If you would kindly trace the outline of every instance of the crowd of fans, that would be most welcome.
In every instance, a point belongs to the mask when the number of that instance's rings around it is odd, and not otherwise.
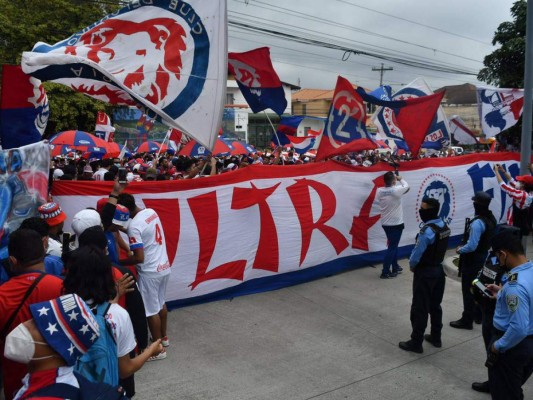
[[[301,165],[315,162],[316,152],[309,152],[301,155],[292,149],[283,150],[279,149],[259,151],[245,155],[211,156],[191,157],[166,153],[158,155],[147,153],[139,154],[121,159],[92,159],[56,157],[52,160],[50,180],[113,181],[117,175],[119,168],[124,167],[127,171],[127,181],[153,181],[187,179],[216,175],[233,171],[252,165]],[[356,166],[368,167],[381,162],[392,164],[412,160],[412,154],[403,151],[401,155],[395,154],[388,150],[378,150],[367,150],[334,157],[332,159]],[[454,149],[450,148],[442,151],[421,153],[421,157],[448,157],[456,155]]]

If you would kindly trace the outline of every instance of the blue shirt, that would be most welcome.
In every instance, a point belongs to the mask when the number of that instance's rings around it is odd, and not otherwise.
[[[52,255],[46,255],[44,259],[45,272],[49,274],[54,275],[58,277],[62,277],[64,267],[62,259],[60,257]]]
[[[470,228],[469,237],[467,243],[458,250],[458,254],[470,253],[476,250],[477,246],[478,246],[481,235],[485,232],[486,228],[485,223],[480,219],[476,219],[471,223]]]
[[[509,278],[497,295],[497,300],[493,323],[495,328],[506,333],[501,338],[494,343],[495,348],[499,351],[505,352],[515,346],[526,337],[533,334],[533,308],[531,304],[533,297],[533,262],[528,262],[514,268],[510,271]]]
[[[423,228],[429,224],[434,224],[441,228],[445,226],[445,222],[439,218],[437,219],[431,220],[426,223],[419,234],[414,248],[409,259],[410,270],[414,270],[415,267],[419,262],[428,246],[434,243],[436,236],[434,232],[431,228]]]

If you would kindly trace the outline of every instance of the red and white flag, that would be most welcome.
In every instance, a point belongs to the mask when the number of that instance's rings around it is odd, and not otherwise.
[[[99,137],[107,142],[114,142],[114,136],[115,128],[112,126],[110,117],[105,113],[101,111],[98,111],[97,116],[95,130],[95,136]]]
[[[77,91],[112,104],[135,105],[151,117],[155,117],[170,127],[179,129],[210,149],[214,146],[224,107],[227,78],[227,39],[226,0],[191,0],[184,2],[165,0],[132,1],[123,8],[105,17],[66,39],[53,45],[38,42],[30,52],[24,52],[21,63],[24,72],[44,81],[51,81],[66,85]]]
[[[479,142],[474,132],[469,129],[461,118],[457,115],[453,115],[449,120],[450,132],[454,141],[458,144],[466,144],[464,145],[475,144]]]

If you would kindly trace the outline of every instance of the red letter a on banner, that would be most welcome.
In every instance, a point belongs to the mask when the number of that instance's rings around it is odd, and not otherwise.
[[[306,179],[298,179],[295,184],[287,188],[290,197],[298,217],[301,226],[302,234],[302,244],[300,260],[300,267],[302,264],[308,251],[311,241],[311,237],[313,230],[318,229],[331,243],[338,254],[348,247],[349,243],[343,235],[335,228],[325,225],[333,216],[336,210],[336,199],[334,194],[328,186],[318,182]],[[312,206],[309,188],[314,189],[320,197],[322,208],[322,214],[316,223],[313,221]]]
[[[200,245],[199,252],[199,258],[195,281],[190,285],[193,291],[198,284],[209,280],[222,279],[234,279],[242,281],[246,264],[246,260],[239,260],[226,263],[207,271],[215,248],[218,234],[219,215],[216,192],[211,192],[199,196],[187,199],[198,229]]]

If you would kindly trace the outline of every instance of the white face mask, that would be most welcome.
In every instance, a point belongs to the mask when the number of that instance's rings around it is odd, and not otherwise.
[[[21,323],[6,337],[5,344],[4,356],[10,360],[24,364],[28,364],[31,360],[40,360],[54,357],[54,355],[45,356],[43,357],[33,358],[35,351],[35,344],[45,345],[48,346],[48,343],[34,341],[29,331],[25,325]]]

